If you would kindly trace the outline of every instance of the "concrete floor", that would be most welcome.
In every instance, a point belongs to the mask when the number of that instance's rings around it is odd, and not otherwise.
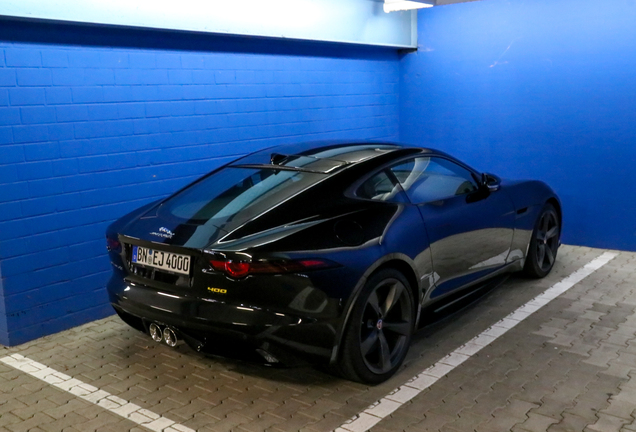
[[[0,347],[0,431],[199,431],[308,431],[317,432],[359,430],[361,413],[398,388],[457,349],[606,251],[580,247],[562,246],[553,273],[539,281],[513,277],[469,307],[417,333],[405,365],[397,375],[382,385],[370,387],[336,378],[310,367],[279,369],[202,356],[184,346],[171,349],[126,326],[115,316],[15,347]],[[616,257],[535,312],[400,405],[371,428],[372,432],[397,431],[636,431],[636,253],[619,252]]]

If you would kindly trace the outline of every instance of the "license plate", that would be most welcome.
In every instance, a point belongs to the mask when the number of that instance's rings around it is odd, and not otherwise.
[[[159,269],[181,274],[189,274],[190,269],[191,257],[189,256],[151,249],[138,246],[133,246],[132,251],[132,262],[136,264],[141,264]]]

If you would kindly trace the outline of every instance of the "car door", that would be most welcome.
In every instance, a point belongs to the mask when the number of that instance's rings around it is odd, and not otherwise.
[[[504,191],[489,191],[487,187],[480,186],[471,171],[447,158],[434,156],[422,156],[408,159],[390,168],[406,193],[410,201],[417,206],[424,222],[430,243],[435,283],[435,288],[431,294],[432,298],[445,294],[491,273],[505,264],[509,253],[513,235],[515,216],[513,204]]]

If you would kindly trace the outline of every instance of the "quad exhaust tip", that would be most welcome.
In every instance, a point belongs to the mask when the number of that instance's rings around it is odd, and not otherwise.
[[[177,345],[179,341],[175,330],[167,326],[163,328],[160,324],[152,322],[149,326],[149,333],[151,337],[155,342],[159,342],[164,341],[168,346],[173,347]]]
[[[178,339],[176,334],[174,330],[168,327],[165,327],[163,331],[163,338],[166,344],[171,347],[175,347],[178,343]]]
[[[159,325],[155,323],[151,323],[149,327],[149,332],[152,339],[156,342],[161,342],[163,338],[163,333],[161,328]]]

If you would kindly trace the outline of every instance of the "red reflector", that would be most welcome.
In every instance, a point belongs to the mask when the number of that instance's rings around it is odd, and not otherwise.
[[[298,262],[301,266],[306,268],[319,267],[323,267],[327,266],[327,263],[321,260],[300,260],[302,261],[298,261]]]
[[[115,250],[119,248],[120,246],[120,242],[114,239],[110,238],[107,237],[106,242],[107,243],[106,246],[108,251]]]

